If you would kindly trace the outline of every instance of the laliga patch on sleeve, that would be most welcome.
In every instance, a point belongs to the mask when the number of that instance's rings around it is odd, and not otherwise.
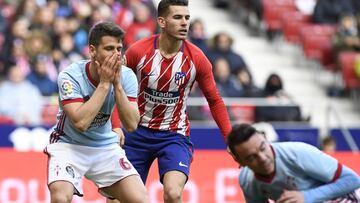
[[[61,85],[61,89],[64,96],[67,96],[73,93],[73,86],[71,82],[72,81],[66,80],[64,80]]]

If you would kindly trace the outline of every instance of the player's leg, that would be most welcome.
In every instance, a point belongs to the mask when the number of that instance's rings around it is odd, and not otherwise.
[[[156,138],[151,130],[147,128],[139,126],[135,132],[129,133],[125,133],[125,143],[123,147],[126,153],[126,156],[131,163],[135,168],[141,177],[144,184],[145,184],[151,165],[156,157],[155,158],[154,152],[158,152],[157,148],[156,140],[154,140],[154,136]]]
[[[80,182],[83,174],[87,167],[84,167],[80,164],[78,164],[78,160],[82,158],[78,156],[74,156],[76,153],[77,155],[82,154],[78,151],[78,148],[74,148],[72,145],[64,143],[54,143],[46,146],[45,152],[48,156],[48,184],[52,203],[70,203],[73,197],[73,194],[78,194],[76,195],[82,196],[82,189],[80,186]],[[71,159],[68,157],[72,157]]]
[[[139,175],[131,175],[117,182],[111,186],[100,189],[107,194],[115,198],[121,202],[140,203],[148,203],[149,199],[147,194],[146,189]]]
[[[182,172],[173,170],[175,171],[170,171],[166,172],[163,179],[164,193],[164,202],[167,203],[178,203],[182,202],[182,195],[185,184],[187,180],[187,176]]]
[[[58,181],[51,183],[49,186],[51,201],[51,203],[71,203],[73,197],[74,191],[74,186],[70,183],[66,181]]]
[[[138,173],[132,164],[130,163],[125,154],[125,152],[119,145],[116,144],[109,146],[98,149],[98,153],[92,164],[92,167],[86,172],[85,176],[94,182],[99,188],[99,192],[105,196],[105,197],[118,199],[121,202],[127,203],[128,202],[134,203],[139,202],[148,202],[147,192],[143,183]]]
[[[169,135],[165,137],[162,137],[163,142],[163,146],[157,154],[158,156],[158,161],[160,177],[164,187],[164,203],[177,203],[182,202],[182,195],[185,184],[188,178],[190,164],[192,160],[193,146],[189,139],[181,134],[173,133],[169,133]]]

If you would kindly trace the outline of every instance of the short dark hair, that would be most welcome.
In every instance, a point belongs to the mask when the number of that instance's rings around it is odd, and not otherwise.
[[[262,133],[258,131],[251,125],[247,124],[237,124],[233,126],[232,129],[227,138],[227,143],[231,152],[236,156],[237,156],[235,148],[235,146],[244,142],[245,142],[256,133]]]
[[[165,16],[167,12],[169,7],[172,6],[188,6],[188,0],[161,0],[159,4],[158,5],[158,17],[161,16]]]
[[[96,48],[100,43],[100,41],[103,36],[110,36],[115,37],[119,40],[122,40],[124,36],[124,31],[116,24],[112,22],[104,21],[96,24],[91,28],[88,39],[88,44],[90,45],[94,45]]]

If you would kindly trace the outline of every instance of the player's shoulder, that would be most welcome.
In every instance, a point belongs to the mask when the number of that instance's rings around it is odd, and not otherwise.
[[[300,156],[306,152],[306,153],[310,152],[319,151],[317,148],[309,144],[301,142],[279,142],[281,143],[276,143],[272,144],[276,154],[280,157],[284,157],[291,160],[296,161],[299,156]]]
[[[77,76],[82,75],[85,70],[85,67],[89,60],[79,60],[81,61],[74,62],[72,63],[59,73],[59,76],[64,76],[68,75],[69,76],[74,76],[72,77],[77,78]]]
[[[153,36],[146,37],[135,42],[128,48],[128,50],[135,49],[139,49],[144,50],[144,47],[148,47],[150,45],[154,44],[155,39],[156,35],[151,35]]]
[[[250,186],[249,185],[253,183],[254,178],[254,174],[252,170],[251,170],[247,167],[242,167],[240,171],[239,177],[239,181],[242,188],[246,188]]]
[[[271,145],[275,148],[276,148],[288,151],[296,151],[301,150],[305,148],[313,148],[315,147],[311,145],[303,142],[277,142],[279,143],[274,143]]]
[[[121,70],[123,75],[133,75],[134,73],[132,69],[124,65],[122,65]]]
[[[203,51],[198,47],[194,44],[188,40],[184,40],[185,45],[185,49],[186,49],[190,50],[192,54],[197,55],[204,55]]]

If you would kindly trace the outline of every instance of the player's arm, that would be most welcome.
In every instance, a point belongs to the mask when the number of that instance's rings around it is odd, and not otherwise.
[[[121,68],[117,71],[116,76],[117,79],[113,82],[114,88],[116,105],[119,117],[124,128],[129,132],[135,131],[140,120],[140,116],[136,99],[138,86],[136,77],[133,72],[129,70],[125,72],[126,76],[122,77]]]
[[[324,182],[324,185],[306,190],[302,191],[304,195],[305,202],[321,202],[343,196],[347,194],[360,187],[360,179],[357,174],[347,167],[340,164],[337,160],[322,152],[316,148],[312,146],[305,144],[300,144],[296,147],[296,163],[303,172],[309,176],[320,181]]]
[[[63,109],[65,113],[76,129],[82,132],[86,131],[89,127],[91,123],[100,110],[111,87],[111,82],[113,81],[115,72],[114,68],[117,63],[119,63],[116,53],[108,57],[107,56],[101,66],[97,61],[93,64],[98,72],[100,80],[99,83],[94,92],[91,96],[88,101],[83,102],[79,102],[63,103]],[[78,88],[81,89],[81,87]]]
[[[199,87],[202,91],[208,103],[213,117],[215,121],[220,129],[226,143],[226,136],[230,133],[231,129],[231,125],[228,113],[225,105],[217,90],[215,81],[212,72],[212,68],[210,63],[203,54],[198,57],[200,61],[196,64],[197,68],[197,72],[196,79],[199,85]]]

